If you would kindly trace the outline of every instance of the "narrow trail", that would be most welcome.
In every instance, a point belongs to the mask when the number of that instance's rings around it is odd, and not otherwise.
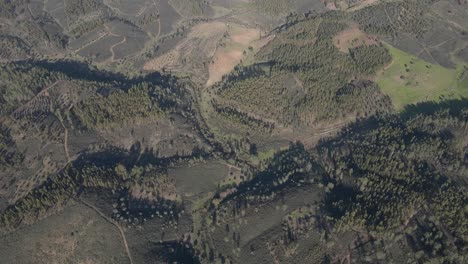
[[[112,55],[111,57],[111,61],[113,62],[118,61],[115,58],[115,54],[114,49],[115,47],[124,43],[128,40],[127,39],[124,35],[123,37],[123,40],[111,46],[110,49],[109,49]]]
[[[112,32],[111,28],[108,28],[110,27],[106,24],[103,24],[107,31],[107,34],[110,36],[115,36],[120,37],[121,35],[116,34]]]
[[[302,143],[306,145],[313,142],[317,137],[321,137],[332,133],[338,131],[344,127],[347,123],[342,123],[340,124],[334,125],[317,132],[311,135],[309,135],[299,139]]]
[[[456,38],[450,38],[452,39],[445,40],[439,43],[432,46],[427,47],[424,45],[418,42],[418,44],[422,46],[422,48],[418,54],[417,57],[420,57],[421,54],[425,52],[428,54],[435,64],[437,64],[439,63],[435,60],[430,51],[431,50],[438,47],[442,46],[451,41],[456,40]]]
[[[147,4],[145,3],[144,7],[142,7],[136,15],[136,17],[138,17],[142,15],[146,10],[147,8]]]
[[[449,42],[458,39],[454,37],[453,38],[446,40],[443,41],[439,43],[429,47],[427,47],[427,49],[431,49],[439,47],[443,45],[444,45]]]
[[[92,209],[97,213],[104,219],[108,222],[115,226],[119,229],[126,252],[130,262],[130,264],[132,264],[134,263],[132,258],[125,235],[123,228],[115,221],[112,219],[108,217],[98,209],[98,208],[84,200],[80,198],[77,198],[79,202]]]
[[[156,38],[156,39],[160,37],[161,33],[161,18],[158,18],[158,33],[155,38]]]
[[[69,150],[68,145],[68,136],[69,132],[65,125],[64,124],[62,119],[60,118],[58,118],[64,130],[64,141],[63,146],[64,144],[64,149],[67,159],[67,164],[71,162],[72,161]]]
[[[158,20],[158,33],[155,38],[158,39],[161,34],[161,22],[160,13],[158,7],[156,3],[156,0],[153,0],[153,3],[157,11],[158,18],[157,22]],[[159,3],[160,0],[158,0]]]
[[[302,81],[298,78],[296,74],[293,74],[293,77],[297,85],[305,92],[306,90],[304,89],[304,85]]]
[[[118,35],[112,32],[108,25],[104,24],[103,25],[107,32],[103,32],[95,39],[91,41],[83,46],[79,48],[74,50],[73,52],[78,52],[87,47],[95,43],[101,39],[106,37],[109,36],[115,36],[119,37],[122,35]]]
[[[104,24],[105,29],[106,28],[108,37],[109,36],[122,37],[123,37],[123,40],[117,43],[110,46],[109,51],[111,52],[111,56],[110,61],[112,62],[116,62],[114,48],[126,42],[127,40],[126,36],[119,35],[112,32],[108,25]]]
[[[47,93],[49,89],[50,89],[56,86],[61,80],[58,80],[48,86],[35,95],[34,97],[27,102],[22,105],[13,112],[12,115],[13,116],[17,115],[19,112],[23,110],[29,105],[33,102],[39,97]]]
[[[396,34],[397,33],[396,28],[396,27],[393,21],[390,17],[388,13],[386,8],[384,8],[384,13],[385,11],[386,16],[390,23],[394,34]]]
[[[238,166],[231,164],[227,162],[223,161],[224,162],[220,162],[218,163],[226,166],[230,169],[228,170],[231,171],[233,169],[241,171],[242,169]]]
[[[99,37],[95,39],[81,47],[73,51],[74,53],[75,51],[75,53],[80,51],[85,48],[93,44],[103,38],[109,35],[107,34],[109,33],[103,32],[99,35]]]
[[[428,48],[424,45],[420,44],[423,46],[423,51],[422,49],[421,53],[426,52],[427,56],[428,54],[429,56],[432,60],[434,64],[438,64],[437,60],[435,60]]]

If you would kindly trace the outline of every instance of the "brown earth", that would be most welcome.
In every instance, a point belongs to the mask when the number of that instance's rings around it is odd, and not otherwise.
[[[358,25],[352,25],[351,27],[345,30],[338,33],[333,39],[334,44],[341,52],[345,53],[349,53],[349,49],[354,48],[361,46],[376,45],[378,44],[378,40],[376,36],[370,35],[365,33],[359,29]]]

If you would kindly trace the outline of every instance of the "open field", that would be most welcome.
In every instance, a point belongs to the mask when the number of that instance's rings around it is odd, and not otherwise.
[[[462,77],[463,71],[467,72],[463,65],[459,65],[457,69],[448,69],[436,64],[432,64],[393,47],[386,45],[392,55],[393,61],[381,72],[377,78],[377,82],[382,91],[390,96],[396,109],[401,109],[406,105],[426,101],[438,101],[444,98],[456,98],[468,95],[468,85],[466,85],[466,77]]]
[[[215,191],[217,184],[227,177],[229,169],[226,165],[216,162],[208,162],[191,166],[176,168],[169,170],[169,176],[175,180],[175,184],[178,191],[180,195],[189,197],[195,195],[197,195],[204,192]]]
[[[334,44],[340,51],[345,53],[349,53],[349,49],[350,49],[366,45],[378,45],[378,40],[376,36],[369,35],[361,31],[358,26],[354,24],[349,28],[345,30],[338,33],[333,39]]]

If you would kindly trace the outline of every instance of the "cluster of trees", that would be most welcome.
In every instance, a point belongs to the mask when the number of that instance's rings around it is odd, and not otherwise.
[[[154,218],[163,218],[167,221],[169,225],[176,226],[181,212],[182,211],[181,204],[176,201],[162,199],[149,201],[149,200],[136,199],[125,192],[120,199],[115,204],[112,215],[113,218],[118,221],[129,226],[132,225],[143,225],[145,222]]]
[[[236,66],[233,71],[232,71],[228,74],[223,76],[223,81],[228,83],[250,78],[258,77],[266,75],[267,73],[264,68],[261,64],[256,64],[247,66],[238,65]],[[220,86],[219,89],[223,89],[228,88],[225,86]],[[270,66],[268,65],[264,65],[269,68]]]
[[[24,59],[28,58],[32,51],[28,44],[26,43],[21,39],[17,37],[5,35],[6,36],[0,36],[0,59],[11,60]]]
[[[13,117],[19,119],[24,116],[31,116],[25,123],[32,123],[41,124],[40,128],[46,130],[53,124],[49,124],[48,117],[57,118],[67,121],[70,125],[87,129],[103,128],[117,124],[122,124],[128,121],[137,121],[152,117],[157,118],[171,112],[185,113],[189,114],[191,110],[191,102],[187,99],[189,95],[186,88],[175,79],[158,76],[141,77],[135,80],[125,76],[113,76],[105,72],[95,71],[88,68],[84,69],[62,62],[47,63],[43,62],[19,62],[0,65],[0,77],[3,81],[0,85],[0,115],[10,115],[14,113]]]
[[[341,108],[343,113],[356,113],[357,115],[366,117],[375,114],[380,114],[389,112],[393,107],[390,97],[381,93],[376,83],[369,81],[356,81],[345,85],[336,91],[334,99]]]
[[[135,20],[135,24],[136,24],[139,26],[144,26],[154,22],[158,20],[159,18],[159,14],[149,13],[151,14],[144,14],[139,18]]]
[[[287,123],[291,122],[291,118],[288,118],[289,106],[293,99],[290,95],[286,94],[279,96],[285,89],[281,84],[284,83],[287,76],[281,72],[276,72],[271,76],[262,76],[240,80],[234,80],[231,82],[223,84],[226,85],[220,90],[219,94],[222,98],[231,102],[237,108],[245,111],[249,111],[267,118],[283,121]]]
[[[69,34],[75,38],[78,38],[87,33],[100,26],[104,23],[104,19],[100,16],[99,17],[88,20],[84,20],[84,21],[78,24],[71,29],[69,30]]]
[[[132,86],[130,89],[126,90],[117,89],[110,91],[108,95],[102,95],[98,93],[93,94],[79,103],[77,106],[72,109],[73,114],[77,116],[83,126],[90,129],[101,127],[105,127],[114,124],[121,124],[130,120],[136,120],[151,117],[156,117],[164,113],[165,111],[174,110],[178,103],[179,96],[175,94],[169,89],[154,85],[150,83],[143,82]]]
[[[78,193],[79,187],[74,180],[74,171],[69,167],[60,173],[60,174],[50,178],[40,186],[32,191],[14,204],[5,209],[0,215],[0,232],[8,232],[17,228],[22,224],[32,223],[38,219],[45,216],[51,209],[62,207],[72,197]]]
[[[9,129],[0,124],[0,171],[8,167],[18,164],[23,160],[24,156],[22,153],[18,152],[15,147],[15,143],[11,137]]]
[[[390,54],[386,48],[382,45],[373,45],[369,46],[363,46],[355,48],[349,50],[351,56],[356,66],[360,73],[369,74],[373,74],[384,65],[385,65],[391,62],[392,58]]]
[[[227,204],[233,206],[232,214],[239,215],[242,208],[246,207],[249,202],[260,202],[273,199],[277,195],[284,189],[302,182],[304,183],[310,177],[314,176],[317,168],[313,168],[313,162],[309,154],[305,149],[303,145],[299,143],[291,143],[290,147],[286,150],[276,153],[274,157],[264,162],[260,171],[251,171],[248,173],[253,175],[250,180],[243,182],[236,187],[236,191],[224,198],[220,204]],[[219,210],[213,214],[225,214],[226,210]],[[219,194],[215,194],[215,197],[219,197]]]
[[[282,227],[285,236],[284,240],[288,242],[298,240],[298,238],[305,234],[311,229],[313,228],[316,220],[314,213],[311,206],[308,206],[300,208],[290,214],[283,220]]]
[[[65,0],[64,7],[65,5],[65,12],[70,22],[78,21],[79,17],[82,16],[98,11],[103,9],[104,6],[101,1],[97,0]]]
[[[239,123],[249,128],[266,132],[270,132],[274,129],[275,125],[274,123],[262,120],[263,119],[253,117],[232,107],[222,105],[213,100],[212,104],[214,108],[217,113],[222,115],[229,120],[235,122]]]
[[[0,17],[11,18],[15,18],[16,14],[16,10],[17,6],[20,6],[25,3],[24,2],[23,0],[14,1],[10,0],[4,0],[0,1]]]
[[[199,255],[201,255],[196,251],[191,244],[181,241],[174,241],[172,242],[166,242],[160,243],[155,245],[154,251],[162,260],[168,263],[190,263],[197,264],[201,263]],[[214,255],[212,252],[212,258],[214,261]]]

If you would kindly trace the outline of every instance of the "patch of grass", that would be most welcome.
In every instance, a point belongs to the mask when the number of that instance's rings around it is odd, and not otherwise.
[[[275,149],[271,149],[266,151],[260,152],[258,154],[258,159],[262,161],[265,161],[269,159],[274,157],[274,156],[277,151]]]
[[[175,180],[175,184],[177,188],[181,195],[191,196],[206,192],[215,191],[216,189],[217,183],[224,179],[228,173],[228,167],[223,164],[215,162],[211,162],[207,163],[204,163],[192,166],[176,168],[169,170],[169,176]]]
[[[390,52],[393,60],[391,64],[377,77],[377,82],[383,92],[390,96],[396,109],[401,110],[405,105],[412,104],[424,101],[438,101],[449,98],[457,98],[468,94],[468,78],[463,75],[468,75],[466,65],[459,65],[457,69],[449,69],[436,64],[432,64],[425,61],[400,50],[389,45],[386,45]]]

